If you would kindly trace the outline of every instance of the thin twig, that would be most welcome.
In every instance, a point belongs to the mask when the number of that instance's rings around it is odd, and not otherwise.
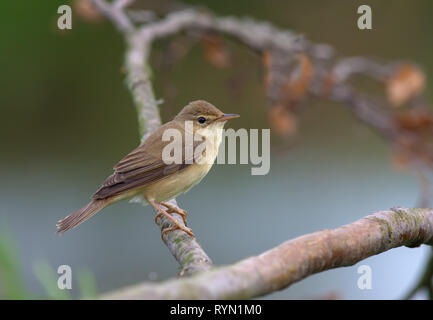
[[[129,1],[117,0],[112,4],[108,4],[105,0],[91,0],[98,11],[112,21],[119,31],[124,32],[130,32],[134,30],[134,27],[130,20],[127,16],[123,10],[126,6],[133,1]]]

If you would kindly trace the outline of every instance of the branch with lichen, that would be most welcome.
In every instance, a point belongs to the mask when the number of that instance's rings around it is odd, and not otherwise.
[[[159,20],[153,19],[142,25],[136,25],[124,11],[133,0],[118,0],[108,3],[104,0],[92,0],[99,12],[109,19],[124,36],[127,46],[125,63],[127,75],[127,84],[134,98],[142,140],[162,123],[149,76],[148,60],[153,41],[186,31],[191,37],[214,38],[210,54],[220,47],[219,35],[225,35],[243,44],[261,56],[265,71],[265,90],[272,105],[269,109],[269,118],[277,133],[293,133],[296,111],[308,95],[335,101],[348,108],[361,121],[374,129],[388,141],[397,155],[416,169],[433,166],[433,152],[425,133],[433,128],[433,116],[426,108],[427,104],[421,94],[426,80],[421,69],[413,64],[399,62],[383,64],[364,57],[339,58],[332,47],[326,44],[316,44],[288,30],[281,30],[265,22],[258,22],[248,18],[218,17],[200,10],[190,9],[174,12]],[[375,214],[348,226],[331,231],[324,231],[290,241],[257,257],[249,258],[231,266],[214,268],[210,271],[186,279],[172,280],[159,285],[142,285],[108,296],[112,298],[234,298],[259,296],[285,287],[311,274],[328,269],[353,264],[371,255],[380,253],[396,246],[431,243],[432,219],[430,209],[400,209]],[[196,240],[187,236],[183,231],[174,231],[167,234],[163,240],[182,267],[181,274],[192,274],[211,269],[212,262]],[[351,84],[350,79],[359,74],[383,83],[386,90],[386,98],[373,98],[364,94]],[[162,232],[171,225],[164,217],[159,223]],[[369,236],[374,236],[375,241],[364,241]],[[175,218],[182,223],[181,216],[174,214]],[[217,63],[224,65],[220,55]],[[267,257],[276,258],[275,263]],[[400,108],[406,104],[411,108]],[[281,254],[280,260],[276,254]]]
[[[284,243],[257,256],[250,257],[229,266],[216,267],[209,271],[188,277],[179,279],[169,280],[158,284],[144,283],[125,288],[102,296],[103,299],[242,299],[258,297],[286,288],[292,284],[310,275],[330,269],[349,266],[369,257],[400,246],[414,247],[424,244],[433,244],[433,209],[416,209],[394,208],[388,211],[383,211],[375,213],[348,225],[332,230],[325,230],[302,236]]]

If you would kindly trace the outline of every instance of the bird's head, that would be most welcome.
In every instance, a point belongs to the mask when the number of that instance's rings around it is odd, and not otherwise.
[[[174,120],[183,122],[188,121],[192,121],[195,132],[195,130],[205,129],[222,128],[228,119],[229,120],[240,116],[236,114],[226,114],[221,111],[213,105],[203,100],[197,100],[190,103],[182,109],[180,113],[176,116]]]

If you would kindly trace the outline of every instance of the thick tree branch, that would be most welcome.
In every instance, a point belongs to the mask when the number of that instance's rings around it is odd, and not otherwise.
[[[298,281],[308,276],[325,270],[353,265],[362,260],[390,249],[402,246],[414,247],[423,244],[433,244],[433,211],[429,209],[416,209],[394,208],[388,211],[377,212],[353,223],[333,230],[325,230],[302,236],[286,242],[257,256],[251,257],[229,266],[218,267],[206,272],[189,277],[175,280],[169,280],[159,284],[153,284],[145,283],[129,287],[103,296],[103,299],[238,299],[258,297],[285,288]]]

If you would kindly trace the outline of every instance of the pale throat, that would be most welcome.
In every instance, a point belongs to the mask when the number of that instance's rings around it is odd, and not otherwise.
[[[222,140],[223,128],[226,122],[227,121],[220,121],[218,122],[214,122],[210,124],[204,128],[197,130],[197,133],[204,137],[207,140],[213,145],[216,152],[217,153]]]

